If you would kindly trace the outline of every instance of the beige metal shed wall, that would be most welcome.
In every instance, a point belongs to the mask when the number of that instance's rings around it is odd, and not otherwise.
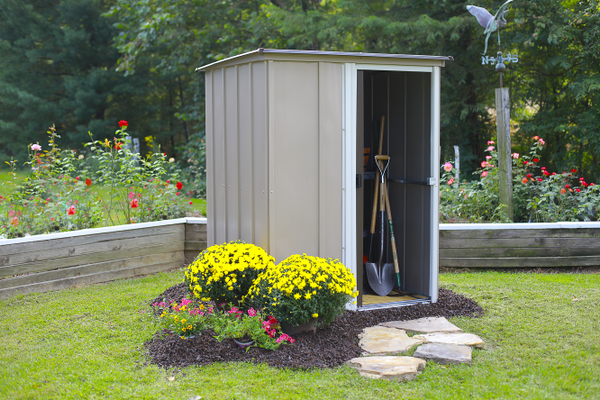
[[[270,210],[269,218],[271,254],[279,261],[294,253],[340,258],[342,253],[342,89],[342,64],[309,62],[269,61],[269,150],[271,163],[269,172]]]
[[[256,244],[268,250],[268,200],[267,187],[268,171],[267,114],[266,101],[267,83],[265,62],[258,62],[216,69],[206,72],[206,96],[207,100],[206,125],[207,167],[207,213],[210,215],[207,232],[209,246],[239,239]]]

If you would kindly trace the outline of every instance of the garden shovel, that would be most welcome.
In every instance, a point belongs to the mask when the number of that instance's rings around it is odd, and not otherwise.
[[[397,251],[394,233],[393,226],[391,210],[387,186],[385,182],[385,176],[383,176],[382,181],[382,189],[384,193],[386,204],[390,235],[390,239],[392,247],[393,258],[394,262],[394,269],[396,277],[396,282],[398,286],[398,290],[401,291],[401,281],[398,260]],[[380,159],[381,160],[387,160],[389,166],[390,156],[376,156],[375,158],[378,163]],[[387,170],[387,164],[386,167]]]
[[[379,156],[375,156],[376,162],[381,177],[380,204],[380,218],[381,222],[380,247],[379,259],[377,263],[370,262],[365,264],[368,283],[373,291],[380,296],[387,296],[391,291],[395,285],[394,272],[394,265],[390,263],[386,263],[382,265],[383,253],[384,253],[386,209],[385,202],[387,190],[385,192],[385,176],[389,163],[389,157],[385,156],[387,160],[383,169],[378,158]]]

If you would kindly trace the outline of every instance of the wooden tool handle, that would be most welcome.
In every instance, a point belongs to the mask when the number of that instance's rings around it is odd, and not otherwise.
[[[373,205],[372,213],[371,228],[370,233],[373,234],[375,233],[376,220],[377,212],[377,202],[379,195],[379,181],[380,181],[378,168],[377,171],[376,176]],[[385,121],[385,115],[382,115],[380,125],[380,133],[378,150],[377,155],[381,154],[383,145],[383,137]]]
[[[386,204],[387,211],[387,215],[390,229],[390,234],[393,256],[395,273],[398,274],[399,272],[399,266],[396,247],[395,238],[393,230],[392,217],[391,210],[388,193],[387,188],[385,182],[382,186],[382,191],[384,192]]]

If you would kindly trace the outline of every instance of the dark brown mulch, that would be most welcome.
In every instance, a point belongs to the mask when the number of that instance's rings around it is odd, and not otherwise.
[[[246,352],[235,346],[232,340],[224,340],[220,343],[213,338],[214,332],[206,332],[191,339],[183,340],[177,336],[159,332],[145,344],[151,362],[165,368],[210,364],[216,362],[242,361],[259,363],[264,362],[273,367],[292,368],[330,368],[340,365],[353,358],[361,355],[361,350],[358,344],[358,336],[364,328],[388,321],[405,320],[427,317],[479,316],[483,315],[483,309],[475,301],[446,289],[440,288],[438,302],[434,304],[423,304],[371,311],[347,311],[326,328],[318,329],[316,333],[303,333],[295,335],[296,342],[291,345],[282,345],[276,352],[254,347]],[[153,302],[179,300],[187,295],[186,284],[179,284],[168,289]]]

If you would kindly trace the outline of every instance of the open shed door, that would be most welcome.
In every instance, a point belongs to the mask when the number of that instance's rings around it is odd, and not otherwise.
[[[432,158],[437,152],[438,144],[432,129],[432,92],[432,75],[431,71],[399,71],[359,70],[357,74],[357,156],[361,158],[357,166],[357,179],[365,183],[357,191],[357,227],[360,232],[357,247],[362,247],[362,252],[372,263],[378,260],[380,238],[372,240],[370,230],[376,172],[374,157],[377,152],[381,117],[385,115],[383,149],[382,154],[390,156],[387,179],[401,278],[401,287],[394,289],[390,296],[382,297],[370,292],[367,278],[362,279],[363,288],[359,306],[365,307],[402,302],[408,304],[416,302],[437,300],[437,188],[438,164]],[[385,234],[384,262],[393,263],[388,228]]]

